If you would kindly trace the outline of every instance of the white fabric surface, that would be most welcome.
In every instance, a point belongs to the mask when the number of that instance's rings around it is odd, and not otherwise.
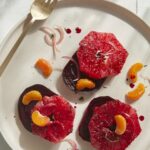
[[[32,2],[32,0],[0,0],[0,44],[4,38],[13,26],[22,18],[28,14],[30,6]],[[149,25],[150,25],[150,0],[108,0],[123,6],[124,7],[135,13],[139,16]],[[9,146],[6,143],[1,135],[0,136],[0,150],[10,150]]]

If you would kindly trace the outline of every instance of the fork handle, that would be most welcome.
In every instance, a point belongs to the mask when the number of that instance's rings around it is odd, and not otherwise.
[[[7,56],[3,62],[0,67],[0,77],[4,71],[9,63],[14,54],[21,43],[28,31],[31,27],[35,21],[33,18],[28,22],[27,26],[24,28],[24,29],[16,42],[12,48],[9,52]]]

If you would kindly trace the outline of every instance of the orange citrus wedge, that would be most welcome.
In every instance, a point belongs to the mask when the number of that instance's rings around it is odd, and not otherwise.
[[[95,88],[95,83],[92,81],[88,79],[81,79],[77,81],[76,86],[77,91],[78,90],[82,90],[86,88],[88,89],[92,89]]]
[[[137,73],[143,68],[143,64],[141,63],[136,63],[134,64],[130,67],[130,68],[128,72],[128,80],[129,78],[131,82],[134,83],[137,81]]]
[[[49,122],[50,121],[49,117],[45,116],[44,117],[41,113],[40,115],[40,112],[36,110],[36,111],[33,112],[31,117],[34,124],[36,124],[38,126],[42,127],[46,126]]]
[[[137,100],[143,95],[145,91],[145,87],[144,84],[140,83],[139,83],[137,87],[133,90],[127,93],[127,95],[126,95],[129,100]]]
[[[31,101],[38,101],[42,100],[42,96],[40,92],[35,90],[31,91],[30,91],[26,93],[23,97],[22,102],[24,105],[28,105]]]
[[[115,118],[114,116],[116,123],[116,127],[115,132],[117,135],[121,135],[125,133],[127,124],[126,121],[126,119],[121,115],[115,115]]]
[[[35,66],[40,72],[41,70],[41,74],[42,73],[44,77],[49,77],[52,72],[52,70],[53,70],[51,65],[50,65],[48,61],[42,58],[40,59],[36,62]]]

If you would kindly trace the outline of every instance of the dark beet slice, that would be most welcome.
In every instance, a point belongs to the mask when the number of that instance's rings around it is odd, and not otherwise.
[[[74,118],[75,116],[75,111],[73,107],[69,104],[69,102],[62,97],[60,96],[50,96],[52,97],[45,96],[42,101],[38,102],[34,107],[32,110],[32,112],[36,110],[38,110],[42,115],[47,116],[49,117],[51,121],[50,122],[47,126],[43,127],[40,127],[32,123],[32,131],[33,133],[42,137],[45,139],[55,143],[59,142],[63,139],[70,133],[72,132]]]
[[[34,85],[25,89],[19,98],[18,105],[19,116],[21,121],[23,125],[28,131],[32,132],[31,123],[31,110],[37,102],[38,101],[32,101],[29,105],[25,106],[27,105],[23,105],[22,100],[23,96],[28,92],[34,90],[35,90],[39,91],[42,95],[43,96],[51,96],[56,95],[55,93],[50,90],[46,87],[42,85],[38,84]]]
[[[114,35],[115,34],[109,33],[103,33],[92,31],[87,35],[84,38],[80,43],[80,47],[77,52],[77,56],[80,68],[81,73],[82,72],[91,78],[98,79],[104,78],[110,76],[116,75],[121,72],[121,70],[125,62],[128,55],[127,51],[126,51]]]
[[[62,76],[63,76],[64,83],[73,91],[77,91],[76,87],[77,77],[77,68],[75,64],[70,60],[67,64],[63,70]],[[80,76],[80,78],[84,78],[92,80],[96,85],[94,89],[93,90],[98,88],[101,87],[101,86],[105,80],[105,78],[99,79],[100,80],[93,79],[89,77],[85,74],[83,73],[79,70],[78,69]],[[76,53],[71,57],[77,62],[77,63],[79,66],[77,57]],[[85,89],[82,91],[89,91],[89,89]]]
[[[103,150],[107,148],[107,150],[125,150],[132,141],[140,134],[141,130],[138,120],[138,116],[137,115],[136,110],[129,105],[121,102],[118,100],[114,100],[116,101],[110,101],[100,106],[96,106],[93,111],[93,114],[88,125],[90,134],[90,141],[93,146],[98,150]],[[114,116],[120,114],[124,116],[126,120],[127,124],[127,127],[125,133],[122,135],[118,135],[114,132],[116,127],[115,123]]]
[[[90,141],[90,136],[88,126],[90,120],[93,114],[93,111],[96,106],[100,106],[104,104],[109,101],[113,101],[114,99],[108,96],[106,96],[102,97],[94,98],[90,103],[85,111],[82,119],[79,126],[79,134],[84,140],[89,141]]]

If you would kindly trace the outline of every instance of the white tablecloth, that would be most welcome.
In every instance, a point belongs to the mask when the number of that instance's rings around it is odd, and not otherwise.
[[[28,14],[30,6],[32,2],[32,0],[0,0],[0,44],[1,42],[10,30],[19,20]],[[140,17],[150,26],[150,0],[108,0],[123,6],[124,7],[125,7],[136,14]],[[9,146],[6,143],[1,135],[0,136],[0,150],[10,150]]]

